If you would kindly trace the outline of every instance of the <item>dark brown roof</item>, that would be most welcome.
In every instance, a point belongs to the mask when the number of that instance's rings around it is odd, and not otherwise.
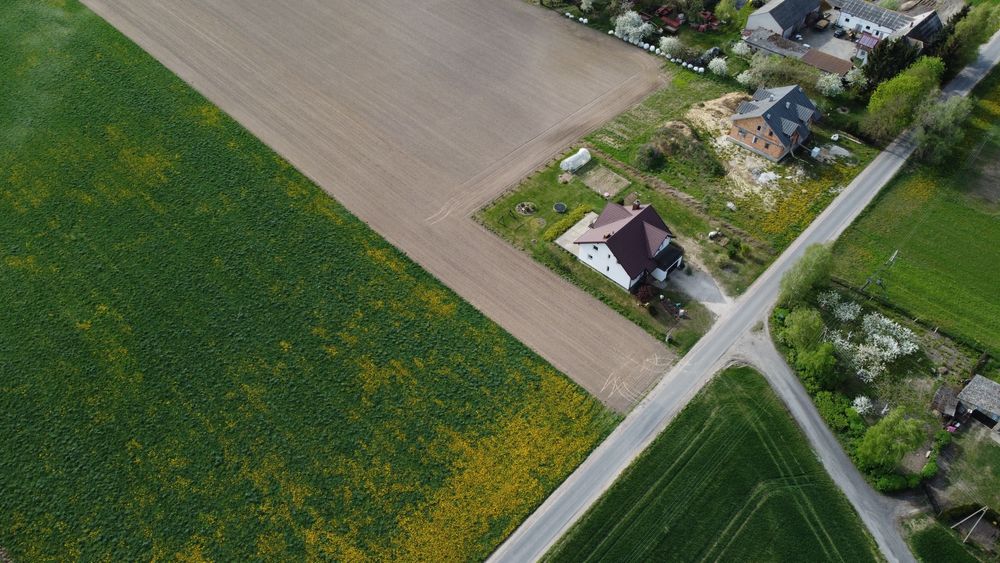
[[[609,203],[587,231],[574,242],[578,244],[605,243],[630,277],[634,278],[646,271],[657,269],[656,254],[664,240],[673,236],[669,229],[651,205],[642,206],[638,209],[630,209],[614,203]]]
[[[936,393],[932,400],[931,407],[943,415],[954,416],[957,408],[959,399],[955,391],[951,388],[947,386],[942,386]]]
[[[833,56],[811,47],[800,59],[807,64],[824,71],[836,74],[843,75],[853,68],[853,62]]]

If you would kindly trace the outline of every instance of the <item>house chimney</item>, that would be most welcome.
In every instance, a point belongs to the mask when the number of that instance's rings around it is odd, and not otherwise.
[[[633,210],[639,210],[641,206],[640,202],[638,199],[633,202],[632,207]]]
[[[769,95],[769,100],[770,102],[774,102],[775,100],[775,98],[773,94]]]
[[[790,103],[789,101],[786,101],[785,105],[786,109],[790,109],[791,104]]]

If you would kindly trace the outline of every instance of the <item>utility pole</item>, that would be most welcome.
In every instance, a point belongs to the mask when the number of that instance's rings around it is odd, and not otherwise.
[[[878,268],[866,279],[865,283],[861,286],[860,291],[864,292],[869,285],[873,282],[878,286],[882,288],[883,293],[887,293],[884,279],[882,276],[887,273],[896,260],[899,254],[899,250],[897,248],[885,263],[884,263]]]

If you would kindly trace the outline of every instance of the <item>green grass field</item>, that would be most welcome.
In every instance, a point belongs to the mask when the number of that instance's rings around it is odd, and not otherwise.
[[[908,539],[913,555],[922,563],[937,563],[941,562],[958,563],[978,563],[979,559],[973,555],[961,542],[955,533],[949,530],[934,520],[924,523],[922,529],[911,534]]]
[[[760,375],[748,368],[732,368],[717,376],[683,411],[601,499],[547,556],[550,561],[688,561],[703,560],[744,561],[871,561],[879,559],[873,542],[867,535],[853,509],[832,482],[785,409]]]
[[[994,70],[973,94],[979,98],[966,130],[966,137],[954,156],[938,167],[914,165],[892,181],[872,206],[848,229],[835,246],[835,275],[859,286],[898,249],[900,254],[894,265],[884,275],[886,291],[875,291],[916,316],[938,325],[943,329],[995,354],[1000,353],[1000,290],[995,267],[1000,259],[1000,166],[1000,72]]]
[[[0,218],[0,546],[14,561],[187,559],[230,560],[469,560],[483,558],[571,471],[617,422],[614,415],[403,256],[275,154],[111,27],[76,2],[21,0],[0,4]]]

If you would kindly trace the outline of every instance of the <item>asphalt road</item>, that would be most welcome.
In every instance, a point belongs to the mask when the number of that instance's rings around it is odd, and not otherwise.
[[[605,441],[585,461],[490,557],[491,562],[523,562],[538,560],[606,490],[714,374],[730,360],[741,359],[758,367],[786,403],[832,477],[858,512],[888,561],[910,562],[915,560],[903,540],[894,515],[894,504],[868,486],[828,429],[797,379],[774,348],[750,331],[756,323],[764,321],[776,301],[781,277],[811,244],[833,241],[846,229],[904,164],[914,149],[905,133],[879,154],[754,283],[699,342],[660,382]],[[981,57],[945,88],[945,95],[967,95],[972,88],[1000,59],[1000,36],[998,32],[981,51]]]

